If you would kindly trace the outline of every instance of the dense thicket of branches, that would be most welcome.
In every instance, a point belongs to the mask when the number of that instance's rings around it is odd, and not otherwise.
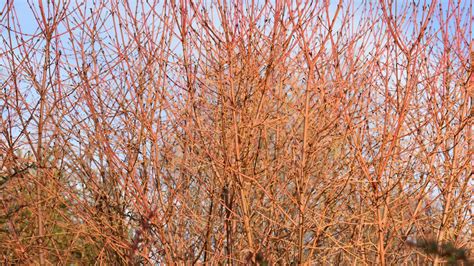
[[[85,1],[31,1],[27,4],[5,0],[0,7],[0,157],[0,257],[4,263],[80,264],[165,263],[311,263],[353,265],[372,264],[380,265],[442,263],[448,259],[436,252],[424,253],[417,242],[468,249],[472,247],[472,98],[474,78],[470,74],[470,53],[472,5],[469,1],[213,1]]]

